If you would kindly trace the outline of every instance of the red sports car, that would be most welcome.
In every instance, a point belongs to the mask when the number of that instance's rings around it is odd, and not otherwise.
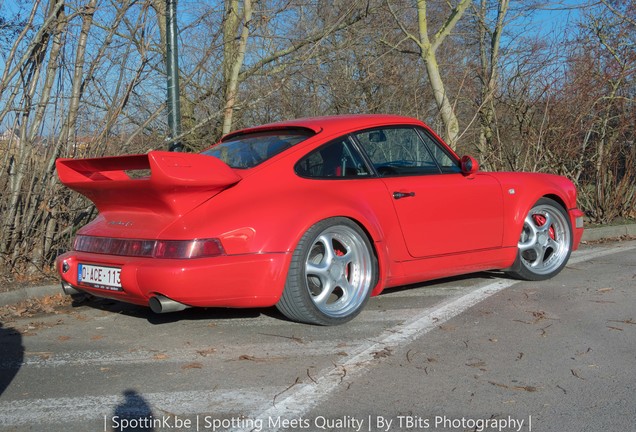
[[[78,231],[72,251],[59,256],[57,263],[65,293],[87,292],[94,295],[149,306],[156,313],[176,311],[191,307],[276,307],[291,320],[324,325],[340,324],[358,315],[370,296],[381,294],[384,289],[432,279],[492,269],[504,269],[514,277],[537,281],[554,276],[567,264],[571,251],[578,247],[583,230],[583,214],[576,206],[576,187],[566,178],[549,174],[479,172],[476,160],[468,156],[459,158],[427,125],[413,118],[385,115],[351,115],[303,119],[265,125],[231,133],[200,154],[153,151],[144,155],[57,160],[58,175],[64,184],[92,200],[100,211],[96,219]]]

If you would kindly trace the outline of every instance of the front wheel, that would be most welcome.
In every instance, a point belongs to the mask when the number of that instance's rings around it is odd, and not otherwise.
[[[356,223],[348,219],[339,217],[324,220],[311,227],[303,236],[293,254],[284,291],[277,305],[278,309],[291,320],[320,325],[337,325],[351,320],[363,309],[377,280],[377,262],[367,236]]]
[[[518,244],[517,258],[508,273],[514,277],[526,280],[543,280],[553,277],[561,271],[568,261],[572,247],[572,230],[569,218],[564,208],[554,200],[547,198],[541,198],[532,208],[526,216]]]

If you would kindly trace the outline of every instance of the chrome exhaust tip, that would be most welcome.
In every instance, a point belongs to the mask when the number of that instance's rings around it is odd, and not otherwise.
[[[159,294],[154,296],[149,299],[149,306],[153,312],[159,314],[163,313],[176,312],[184,310],[191,307],[168,298]]]
[[[73,286],[66,282],[61,283],[64,294],[71,296],[80,294],[84,294],[83,292],[74,288]]]

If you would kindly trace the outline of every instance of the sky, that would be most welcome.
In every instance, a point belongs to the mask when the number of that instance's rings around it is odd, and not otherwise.
[[[538,36],[555,35],[561,35],[565,38],[569,37],[568,30],[573,28],[581,13],[580,6],[587,4],[592,0],[557,0],[555,1],[544,1],[544,5],[529,15],[524,17],[515,16],[514,10],[510,11],[509,18],[514,20],[512,25],[521,26],[528,30],[522,33],[526,36],[534,34]],[[34,0],[0,0],[0,18],[12,17],[21,9],[21,19],[26,19]],[[182,27],[192,20],[191,11],[197,10],[206,0],[178,0],[178,15],[180,19],[180,26]],[[7,50],[0,50],[0,75],[4,72]],[[519,0],[511,0],[512,8],[528,5],[529,1]],[[2,40],[3,36],[8,39],[7,32],[0,31],[0,40],[5,46],[11,43],[11,39]],[[221,0],[207,0],[211,4],[219,4]],[[503,39],[502,44],[510,43],[514,44],[514,41]],[[107,5],[110,1],[101,1],[101,5]],[[2,109],[4,100],[0,100],[0,109]],[[42,22],[41,18],[35,21]],[[443,0],[429,0],[433,1],[445,1]],[[1,126],[0,131],[5,130]],[[10,24],[5,21],[5,25]]]

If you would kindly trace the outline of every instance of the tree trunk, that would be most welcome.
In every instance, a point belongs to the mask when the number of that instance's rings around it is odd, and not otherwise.
[[[88,4],[83,8],[82,15],[82,25],[79,39],[77,45],[76,56],[68,114],[60,132],[59,143],[66,146],[67,154],[69,154],[71,138],[73,138],[75,126],[77,121],[79,105],[83,87],[83,74],[84,70],[86,49],[89,31],[92,25],[97,0],[89,0]]]
[[[422,51],[421,57],[425,63],[429,81],[439,111],[441,116],[444,127],[444,138],[451,148],[455,149],[459,135],[459,123],[455,113],[454,108],[447,94],[446,89],[440,71],[434,51],[428,50],[426,52]]]
[[[496,127],[494,119],[495,115],[494,98],[499,75],[499,52],[501,36],[503,30],[505,17],[509,7],[509,0],[498,0],[497,19],[493,29],[487,28],[487,12],[488,0],[482,0],[478,17],[481,72],[480,106],[478,110],[480,122],[480,128],[478,142],[478,150],[481,155],[481,163],[483,167],[495,169],[501,168],[497,162],[492,160],[495,147],[494,139]]]
[[[231,131],[234,111],[236,106],[240,71],[244,60],[249,33],[249,26],[252,15],[252,7],[251,0],[244,0],[243,5],[242,16],[238,15],[239,4],[239,0],[227,0],[225,20],[223,28],[224,49],[223,68],[224,72],[225,94],[225,101],[223,119],[222,134],[226,134]],[[242,26],[240,36],[237,41],[237,35],[240,26]]]
[[[417,0],[418,25],[419,37],[415,38],[402,28],[406,35],[418,44],[420,51],[420,56],[426,67],[429,83],[433,91],[434,97],[444,125],[444,138],[451,148],[455,149],[459,135],[459,123],[453,106],[448,96],[442,77],[436,55],[436,51],[443,41],[451,32],[470,4],[472,0],[462,0],[453,9],[440,29],[430,38],[428,33],[427,0]]]

